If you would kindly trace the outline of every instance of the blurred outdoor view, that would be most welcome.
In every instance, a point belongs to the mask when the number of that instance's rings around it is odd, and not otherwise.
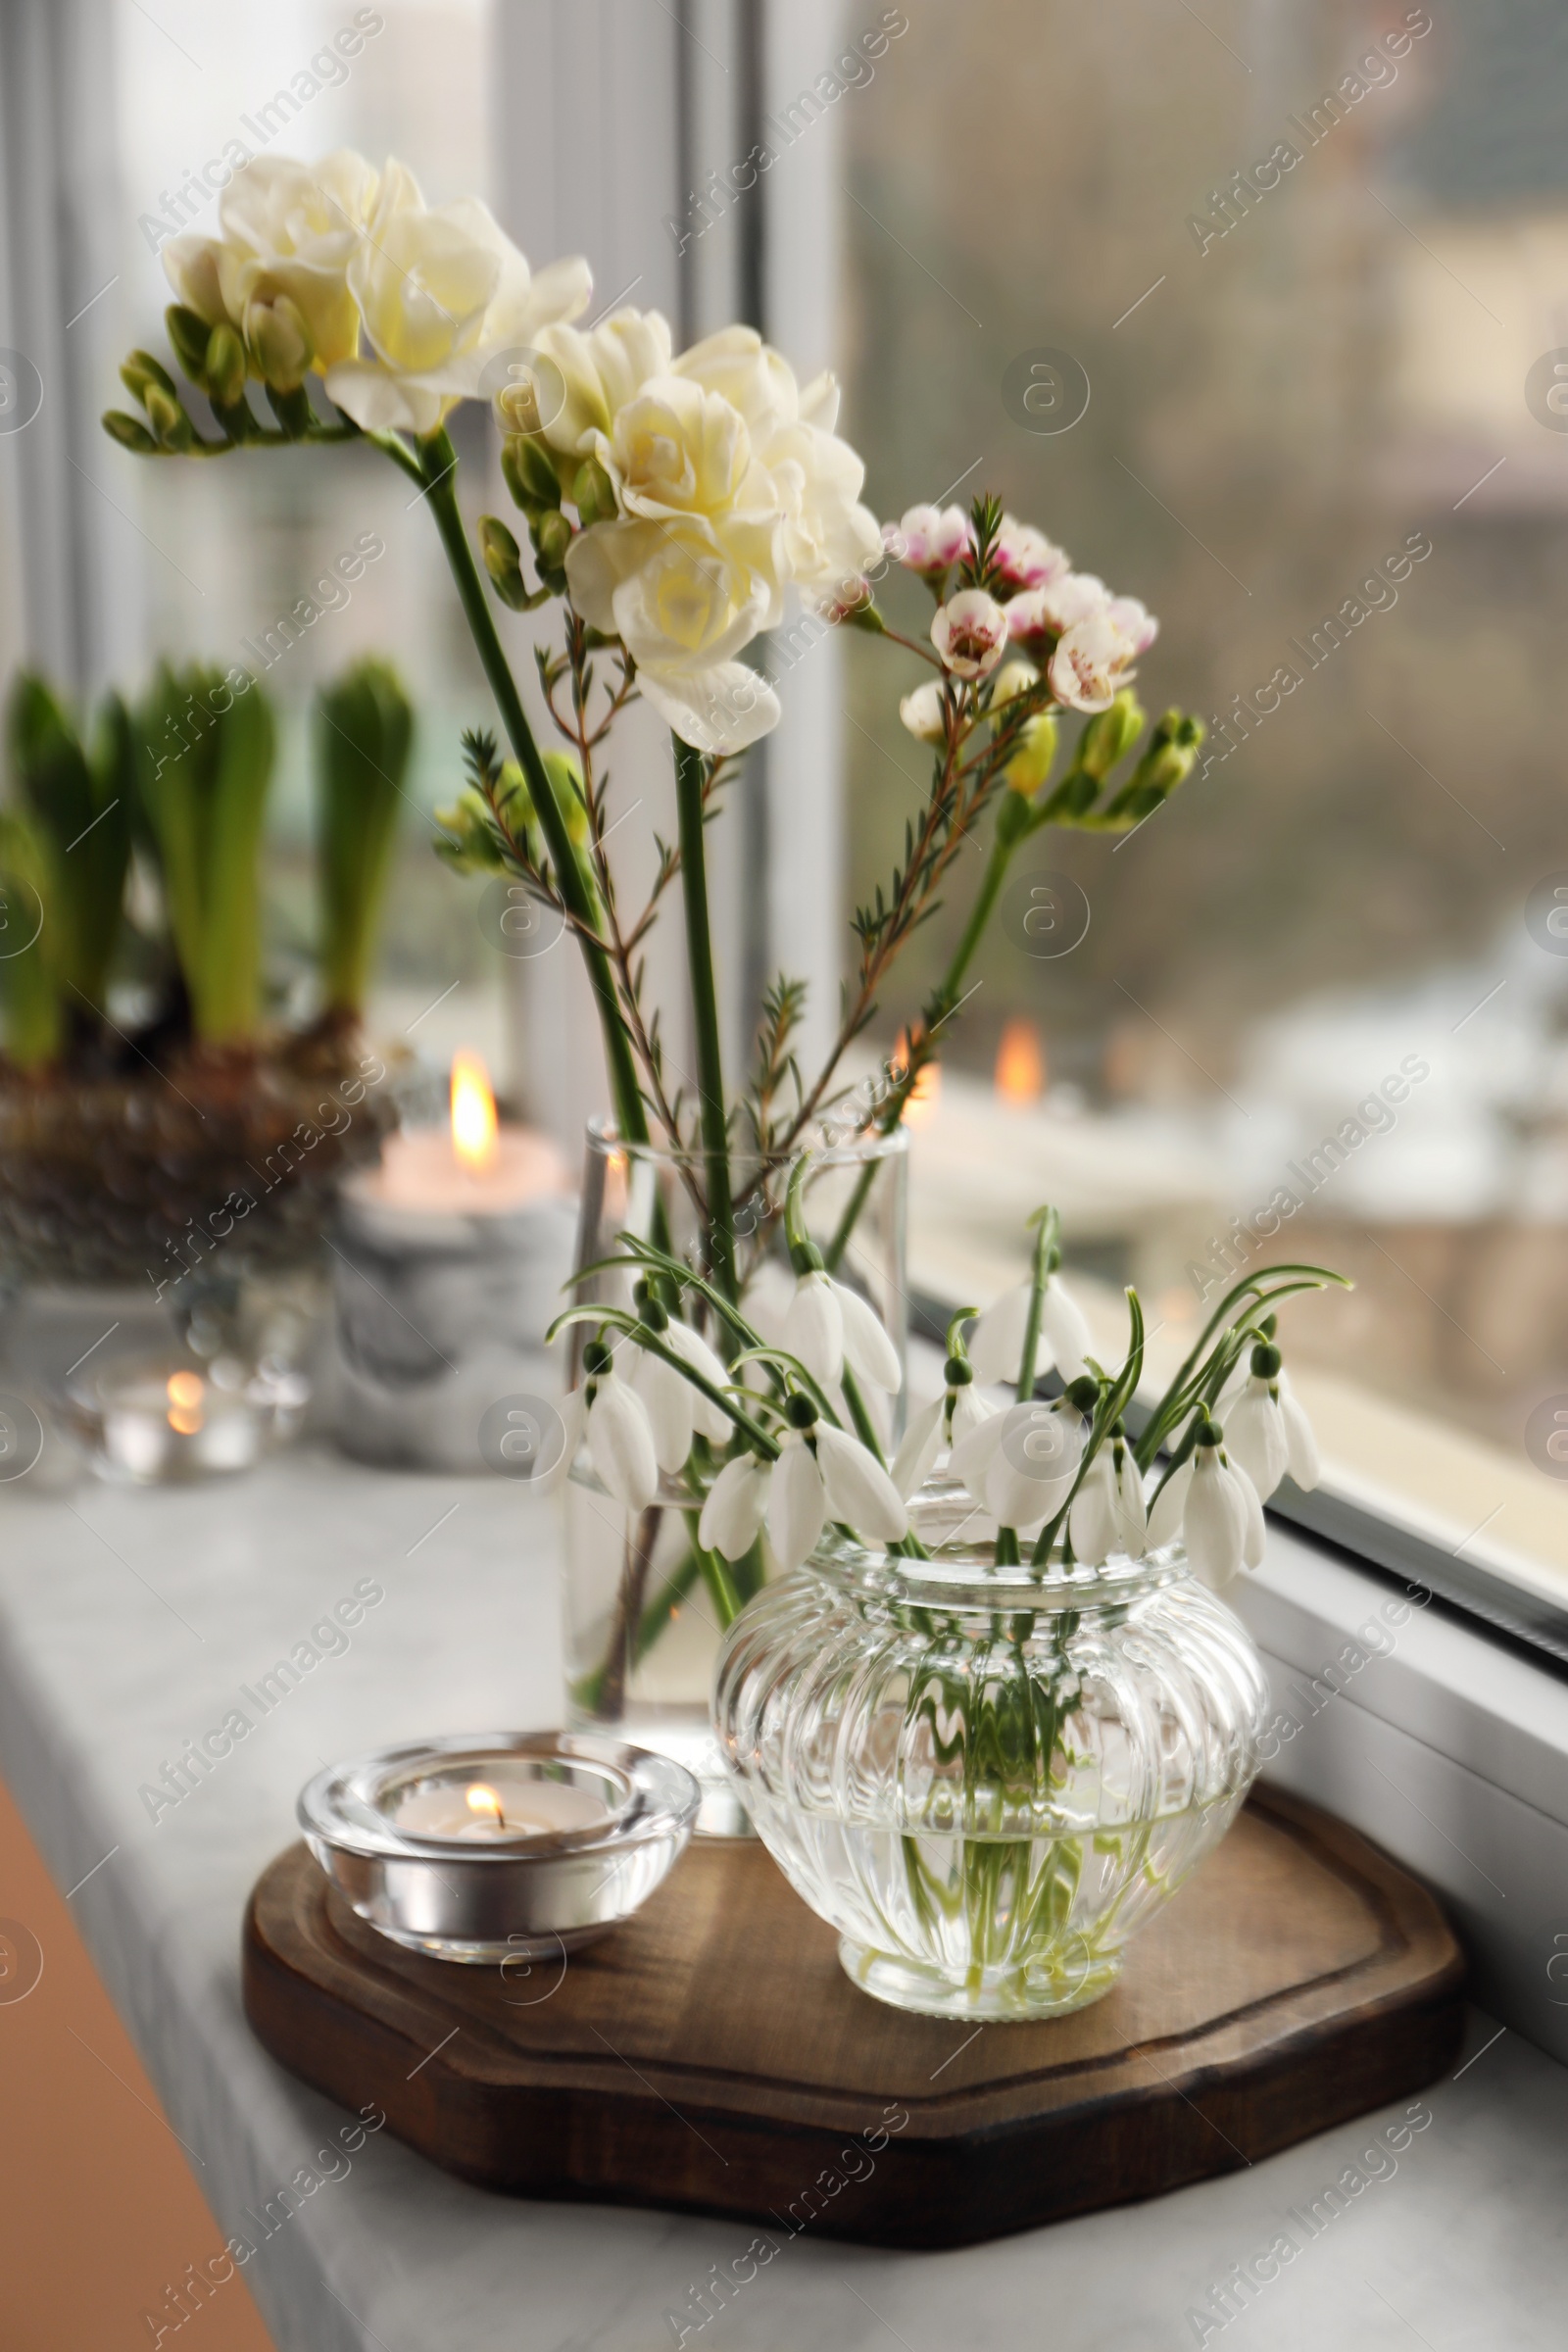
[[[486,947],[468,905],[481,885],[460,881],[432,856],[428,811],[453,800],[461,778],[460,731],[484,713],[483,679],[425,515],[410,510],[409,486],[374,450],[276,452],[203,466],[132,466],[95,433],[79,462],[131,526],[122,543],[135,569],[136,606],[105,666],[132,686],[158,655],[246,664],[273,698],[281,727],[272,800],[271,966],[283,984],[309,921],[311,713],[316,690],[368,651],[394,659],[416,705],[417,724],[374,1008],[377,1025],[441,1063],[456,1044],[478,1046],[498,1070],[506,1057],[500,958]],[[389,0],[353,59],[335,58],[328,42],[354,9],[297,0],[214,14],[189,1],[149,14],[130,0],[116,0],[114,74],[120,283],[90,315],[107,352],[96,407],[113,405],[115,359],[133,343],[162,348],[169,284],[141,215],[179,219],[167,194],[230,135],[277,153],[315,157],[346,144],[373,158],[404,157],[436,203],[469,190],[490,196],[488,0]],[[346,593],[330,569],[367,539],[380,547]],[[473,408],[454,421],[462,448],[482,448],[487,420]],[[217,199],[185,224],[196,233],[217,233]],[[318,611],[301,627],[300,599]]]
[[[1152,715],[1178,702],[1208,721],[1215,760],[1126,844],[1051,830],[1019,861],[1077,881],[1092,912],[1082,944],[1052,959],[1022,930],[1016,883],[953,1036],[939,1098],[916,1108],[915,1280],[956,1298],[1016,1243],[1019,1210],[1049,1194],[1061,1203],[1078,1263],[1112,1283],[1133,1278],[1185,1346],[1223,1267],[1316,1256],[1355,1276],[1357,1292],[1295,1307],[1287,1331],[1350,1487],[1403,1490],[1452,1548],[1568,1564],[1568,670],[1560,651],[1568,577],[1568,18],[1548,0],[1478,0],[1431,11],[1347,0],[1206,0],[1201,12],[1157,1],[972,0],[960,11],[916,4],[874,87],[848,105],[847,430],[866,456],[877,512],[988,487],[1163,623],[1138,683]],[[925,755],[893,716],[884,647],[856,641],[849,715],[853,886],[862,897],[890,867],[925,779]],[[1063,350],[1088,373],[1090,406],[1069,430],[1038,432],[1003,397],[1009,361]],[[953,942],[940,920],[909,951],[887,1026],[913,1011]],[[1269,1241],[1237,1230],[1285,1189],[1301,1203]],[[905,579],[906,624],[925,629],[930,603]]]

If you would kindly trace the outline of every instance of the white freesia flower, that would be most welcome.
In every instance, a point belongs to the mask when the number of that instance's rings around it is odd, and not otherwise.
[[[787,1572],[801,1565],[814,1548],[830,1519],[844,1523],[865,1541],[895,1542],[907,1532],[907,1513],[890,1478],[864,1446],[841,1430],[819,1421],[784,1431],[777,1462],[766,1463],[750,1454],[726,1465],[711,1489],[699,1523],[699,1542],[734,1559],[744,1555],[764,1523],[778,1565]]]
[[[1148,1526],[1141,1476],[1131,1446],[1118,1437],[1096,1454],[1072,1502],[1068,1525],[1073,1551],[1078,1560],[1097,1565],[1117,1552],[1141,1558],[1147,1542]]]
[[[962,559],[973,544],[970,518],[956,505],[942,510],[925,503],[907,508],[897,525],[888,525],[884,535],[890,553],[908,569],[924,573],[942,573]]]
[[[782,1344],[825,1389],[838,1385],[846,1365],[859,1378],[893,1395],[903,1385],[898,1353],[874,1310],[858,1294],[818,1268],[799,1275],[783,1323]]]
[[[671,331],[662,314],[622,307],[604,322],[586,331],[565,323],[544,326],[535,339],[535,349],[545,364],[534,370],[533,398],[538,419],[502,397],[499,416],[504,429],[539,429],[552,449],[583,459],[595,455],[598,436],[610,436],[620,410],[636,397],[650,379],[668,373],[673,361]]]
[[[982,589],[961,590],[937,610],[931,624],[930,636],[946,667],[960,678],[985,677],[1000,663],[1009,639],[1006,610]]]
[[[564,1481],[580,1448],[585,1446],[597,1475],[608,1492],[628,1510],[641,1511],[651,1504],[659,1491],[660,1465],[653,1425],[644,1397],[614,1371],[607,1347],[592,1341],[584,1351],[584,1384],[567,1398],[563,1410],[564,1444],[560,1456],[533,1484],[548,1494]]]
[[[1155,1549],[1181,1537],[1195,1574],[1214,1591],[1223,1590],[1245,1566],[1254,1568],[1262,1562],[1265,1538],[1263,1515],[1257,1493],[1244,1469],[1228,1460],[1216,1434],[1200,1441],[1192,1455],[1166,1482],[1149,1515],[1149,1544]]]
[[[1109,709],[1126,678],[1134,648],[1105,612],[1073,624],[1064,632],[1051,658],[1047,672],[1054,695],[1065,706],[1091,714]]]
[[[917,686],[902,698],[899,705],[900,718],[906,730],[918,740],[933,745],[945,743],[946,735],[942,686],[933,678]]]
[[[966,1365],[962,1367],[967,1376],[960,1383],[954,1380],[954,1366],[950,1361],[943,1395],[913,1417],[891,1467],[892,1483],[906,1500],[926,1482],[943,1450],[960,1444],[972,1431],[994,1416],[996,1408],[981,1396]]]
[[[1031,1285],[1027,1281],[1004,1294],[981,1314],[970,1336],[967,1349],[976,1380],[986,1384],[1017,1378],[1030,1306]],[[1054,1272],[1048,1277],[1043,1297],[1040,1336],[1036,1364],[1037,1374],[1054,1366],[1065,1382],[1085,1372],[1092,1339],[1087,1320]]]
[[[592,280],[585,260],[570,256],[536,274],[482,203],[470,197],[431,211],[411,172],[390,160],[380,179],[373,213],[348,263],[347,283],[358,305],[370,357],[343,359],[327,370],[328,395],[366,429],[401,429],[422,434],[434,430],[455,401],[477,394],[487,366],[509,349],[533,346],[543,327],[578,316],[589,300]]]
[[[695,1432],[719,1446],[728,1440],[735,1426],[728,1415],[670,1363],[633,1342],[631,1350],[634,1360],[628,1378],[631,1389],[641,1397],[649,1416],[659,1466],[667,1473],[677,1473],[688,1459]],[[680,1321],[670,1319],[652,1325],[665,1346],[714,1386],[723,1389],[729,1384],[729,1370],[701,1335]],[[641,1310],[646,1321],[653,1310],[646,1305]]]
[[[954,1447],[951,1467],[975,1500],[1002,1525],[1025,1531],[1042,1525],[1064,1505],[1078,1470],[1089,1426],[1083,1414],[1064,1396],[1050,1402],[1037,1396],[985,1419]]]
[[[764,520],[729,518],[721,532],[706,517],[695,515],[679,523],[626,518],[598,523],[572,540],[565,559],[573,604],[589,624],[621,637],[637,662],[641,693],[679,737],[710,756],[738,752],[775,727],[782,713],[777,695],[761,676],[736,657],[761,628],[773,625],[783,611],[771,545],[772,525]]]
[[[379,176],[366,159],[345,148],[311,166],[280,157],[257,157],[234,175],[220,199],[220,236],[185,235],[174,238],[164,251],[165,270],[178,298],[212,326],[226,321],[239,330],[254,358],[270,333],[292,332],[294,318],[301,321],[310,343],[309,364],[322,373],[358,351],[360,318],[347,274],[375,204]],[[279,304],[286,305],[274,329],[271,315]]]

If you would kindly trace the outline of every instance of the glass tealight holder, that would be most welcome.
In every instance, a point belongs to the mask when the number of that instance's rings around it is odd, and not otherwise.
[[[234,1358],[200,1364],[187,1354],[165,1353],[112,1359],[100,1370],[87,1370],[67,1384],[71,1417],[94,1469],[105,1479],[142,1484],[189,1482],[248,1470],[303,1411],[310,1390],[302,1375],[296,1397],[274,1376],[257,1374]]]
[[[674,1761],[596,1735],[548,1733],[454,1736],[394,1746],[328,1769],[306,1786],[297,1812],[312,1853],[357,1916],[402,1946],[452,1961],[492,1965],[570,1953],[628,1918],[660,1885],[687,1842],[701,1800],[697,1781]]]

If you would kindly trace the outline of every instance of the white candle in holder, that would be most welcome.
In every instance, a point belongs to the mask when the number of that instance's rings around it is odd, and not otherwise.
[[[353,1177],[343,1187],[333,1268],[341,1394],[337,1424],[340,1445],[356,1458],[392,1466],[475,1471],[490,1465],[481,1434],[488,1411],[511,1400],[533,1399],[536,1416],[550,1409],[561,1376],[544,1348],[544,1333],[563,1305],[573,1255],[575,1217],[564,1161],[549,1138],[498,1118],[487,1072],[478,1054],[461,1052],[452,1064],[450,1125],[400,1132],[387,1139],[380,1166]]]
[[[468,1845],[523,1836],[541,1836],[592,1828],[610,1821],[610,1808],[584,1788],[571,1784],[511,1778],[498,1771],[492,1779],[449,1783],[403,1796],[391,1817],[398,1831],[419,1838],[452,1839]]]

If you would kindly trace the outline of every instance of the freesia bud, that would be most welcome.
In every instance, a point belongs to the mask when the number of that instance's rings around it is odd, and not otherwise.
[[[487,515],[480,518],[478,529],[481,552],[487,572],[501,600],[514,611],[527,608],[529,598],[520,565],[520,552],[514,536],[496,516]]]
[[[514,503],[526,512],[559,508],[561,500],[560,481],[546,444],[525,434],[514,433],[504,440],[501,453],[502,472]]]
[[[216,408],[232,408],[242,400],[246,378],[246,363],[243,345],[237,332],[225,322],[212,328],[206,342],[202,380]]]
[[[557,508],[536,515],[530,521],[530,535],[540,569],[543,575],[561,575],[573,535],[571,525]]]
[[[1134,746],[1144,726],[1146,715],[1132,689],[1122,689],[1109,709],[1089,719],[1080,739],[1076,759],[1077,768],[1101,782]]]
[[[983,590],[965,589],[939,608],[931,622],[931,638],[947,668],[961,678],[985,677],[999,664],[1007,645],[1008,627],[1005,610]]]
[[[177,392],[173,379],[158,360],[145,351],[135,350],[120,368],[121,379],[128,392],[145,406],[148,387],[155,385],[171,398],[177,400]]]
[[[194,428],[179,400],[157,383],[149,383],[143,396],[148,417],[159,444],[167,450],[181,452],[190,448],[194,439]]]
[[[613,484],[608,471],[596,457],[586,461],[578,469],[573,483],[572,496],[585,529],[596,522],[613,520],[617,513],[617,503]]]
[[[928,680],[902,698],[899,707],[900,718],[905,728],[919,740],[934,745],[945,742],[946,732],[942,689],[935,680]]]
[[[165,310],[165,321],[171,344],[180,368],[191,381],[206,388],[210,330],[209,322],[190,307],[173,303]]]
[[[258,372],[270,388],[282,394],[300,390],[315,355],[311,334],[299,307],[287,295],[278,295],[270,300],[256,299],[247,308],[245,316],[245,339]]]
[[[106,432],[127,450],[140,455],[157,454],[158,444],[142,422],[123,412],[110,411],[103,415],[101,421]]]

